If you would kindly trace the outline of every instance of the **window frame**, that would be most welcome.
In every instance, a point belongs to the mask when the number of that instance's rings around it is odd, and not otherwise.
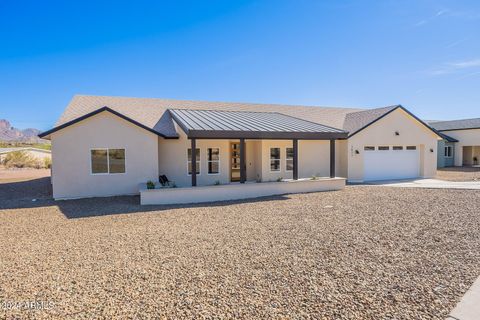
[[[220,175],[221,173],[221,158],[220,160],[221,148],[219,147],[207,147],[206,150],[206,155],[207,171],[207,175]],[[209,154],[208,150],[210,149],[218,149],[218,160],[209,160]],[[211,162],[218,162],[218,172],[216,173],[209,173],[209,163]],[[188,153],[187,156],[188,158]]]
[[[417,150],[417,146],[413,146],[409,145],[411,146],[406,146],[405,150],[408,151],[415,151]]]
[[[269,172],[272,173],[277,173],[281,172],[281,147],[270,147],[269,150]],[[279,151],[279,158],[277,159],[272,159],[271,155],[272,157],[271,150],[274,149],[278,149]],[[274,161],[278,161],[278,170],[272,170],[272,160]]]
[[[285,172],[293,172],[293,167],[294,167],[293,163],[294,155],[293,146],[291,147],[285,147]],[[291,160],[292,162],[292,169],[290,170],[288,169],[287,162]],[[288,149],[292,149],[292,157],[290,158],[288,158]],[[281,155],[280,153],[280,157],[281,159]],[[273,171],[276,172],[278,171]]]
[[[101,175],[119,175],[126,174],[127,172],[127,155],[126,148],[124,147],[112,147],[108,148],[104,147],[96,147],[94,148],[90,148],[89,155],[90,159],[89,164],[90,162],[90,175],[96,175],[94,176]],[[125,170],[124,172],[110,173],[110,161],[109,150],[112,149],[120,149],[124,150],[124,164]],[[108,172],[102,173],[93,173],[92,160],[92,151],[94,151],[95,150],[106,150],[107,152],[107,166]]]
[[[376,147],[374,146],[364,146],[364,151],[376,151]]]
[[[399,146],[397,145],[392,147],[392,151],[403,151],[404,149],[404,147],[403,146]]]
[[[197,162],[198,162],[196,170],[196,176],[201,175],[201,148],[197,147],[196,150],[199,150],[199,156]],[[188,166],[191,161],[191,160],[188,159],[188,150],[192,149],[189,146],[186,150],[186,163],[187,175],[190,176],[193,174],[189,173],[189,168]]]
[[[378,151],[388,151],[392,150],[390,148],[390,146],[378,146]]]
[[[453,158],[453,147],[451,146],[444,146],[444,157],[447,158]],[[449,152],[446,151],[449,150]]]

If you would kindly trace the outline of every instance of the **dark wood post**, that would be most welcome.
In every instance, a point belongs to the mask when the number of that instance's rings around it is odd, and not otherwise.
[[[245,146],[245,139],[243,138],[241,139],[240,140],[240,183],[245,183],[246,179],[246,165]]]
[[[197,172],[196,163],[197,162],[196,155],[196,139],[192,137],[191,142],[191,179],[192,181],[191,182],[192,186],[196,186],[197,185],[196,176]]]
[[[293,178],[294,180],[298,180],[298,139],[293,139],[292,144],[293,142]]]
[[[336,140],[332,139],[330,141],[330,178],[334,178],[336,176],[335,173],[335,141]]]

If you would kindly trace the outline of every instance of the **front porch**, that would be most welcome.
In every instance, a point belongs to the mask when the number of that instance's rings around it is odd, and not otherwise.
[[[255,198],[269,196],[296,193],[301,193],[342,190],[345,187],[346,179],[342,178],[307,178],[295,180],[291,179],[277,182],[259,182],[233,183],[222,185],[199,186],[193,187],[148,189],[144,183],[140,187],[140,201],[141,205],[157,205],[178,204],[201,203]]]

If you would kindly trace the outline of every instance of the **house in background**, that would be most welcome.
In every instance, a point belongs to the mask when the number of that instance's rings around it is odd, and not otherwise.
[[[439,143],[438,163],[438,167],[461,166],[473,166],[480,165],[480,118],[473,119],[469,119],[446,121],[430,121],[429,125],[438,131],[443,138]]]
[[[374,109],[359,109],[197,101],[96,96],[75,96],[67,107],[54,128],[39,135],[52,141],[52,173],[53,193],[54,199],[138,194],[140,184],[150,180],[158,181],[159,175],[165,175],[179,187],[200,186],[255,181],[276,181],[282,179],[300,179],[314,176],[327,178],[344,177],[353,182],[435,176],[437,165],[437,143],[443,137],[400,105]]]

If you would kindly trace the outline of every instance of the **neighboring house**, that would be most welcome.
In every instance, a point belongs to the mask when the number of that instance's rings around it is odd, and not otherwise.
[[[138,185],[149,180],[158,181],[158,176],[164,174],[179,187],[241,181],[274,181],[280,178],[287,179],[340,176],[354,182],[435,176],[437,164],[437,143],[441,138],[438,133],[400,105],[376,109],[358,109],[257,104],[92,96],[74,96],[54,128],[39,135],[52,141],[52,172],[53,194],[55,199],[130,194],[138,194]]]
[[[33,158],[40,160],[44,160],[46,158],[51,158],[51,151],[49,150],[30,147],[13,147],[11,148],[0,148],[0,163],[2,163],[6,156],[10,153],[19,151],[23,152],[27,154]]]
[[[430,121],[429,125],[438,131],[443,138],[443,140],[439,141],[438,166],[439,168],[453,166],[465,166],[480,165],[480,118],[476,118],[474,119],[468,119],[448,121]]]

